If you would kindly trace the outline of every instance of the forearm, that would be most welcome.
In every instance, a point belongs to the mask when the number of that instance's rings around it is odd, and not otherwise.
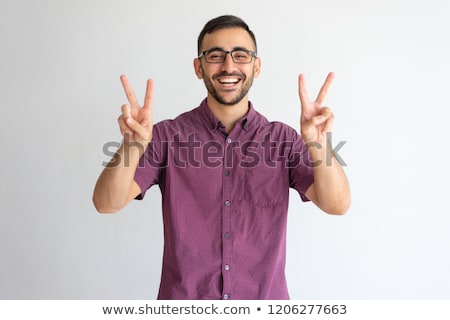
[[[343,214],[349,209],[351,198],[349,184],[343,169],[334,155],[331,146],[324,147],[310,147],[309,152],[312,162],[314,165],[314,180],[315,202],[324,211],[331,214]]]
[[[93,200],[95,206],[98,211],[102,213],[111,213],[116,212],[123,208],[130,200],[133,195],[130,195],[136,169],[138,165],[142,152],[141,148],[130,147],[127,143],[124,142],[101,174],[94,189]]]

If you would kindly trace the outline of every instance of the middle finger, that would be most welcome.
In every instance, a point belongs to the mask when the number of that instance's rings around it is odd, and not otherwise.
[[[323,101],[324,101],[327,94],[329,88],[334,78],[334,73],[332,72],[330,72],[327,77],[322,87],[321,88],[316,100],[316,102],[320,105],[322,105]]]
[[[121,82],[128,100],[129,101],[132,108],[137,107],[139,107],[139,104],[137,100],[134,92],[130,85],[126,75],[121,75],[120,78]]]

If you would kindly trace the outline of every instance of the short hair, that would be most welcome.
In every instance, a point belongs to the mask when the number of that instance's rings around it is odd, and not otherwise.
[[[201,46],[204,38],[206,34],[210,34],[217,30],[227,28],[241,28],[247,31],[251,37],[254,43],[256,53],[257,49],[256,39],[254,33],[250,29],[246,22],[240,18],[232,15],[222,15],[207,22],[200,33],[198,39],[198,54],[200,54]]]

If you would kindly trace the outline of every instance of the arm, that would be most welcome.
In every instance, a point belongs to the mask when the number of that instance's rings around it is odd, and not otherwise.
[[[331,165],[327,165],[326,162],[327,152],[322,150],[314,150],[310,147],[309,151],[311,158],[315,161],[319,161],[320,165],[314,168],[314,176],[315,182],[307,189],[306,196],[322,210],[330,214],[342,215],[346,213],[350,205],[350,191],[347,179],[342,168],[334,156],[331,159]]]
[[[330,73],[321,89],[317,98],[315,101],[310,101],[306,92],[304,76],[299,75],[299,93],[301,104],[301,135],[308,148],[312,163],[316,164],[314,167],[314,182],[306,192],[306,196],[312,201],[321,209],[330,214],[344,214],[348,209],[350,205],[350,188],[345,173],[334,155],[329,154],[332,149],[328,144],[326,137],[326,132],[331,132],[334,116],[330,109],[322,106],[323,101],[330,85],[334,77],[334,73]],[[331,162],[329,159],[331,155]]]
[[[94,204],[98,212],[103,213],[113,213],[118,211],[125,206],[141,192],[140,188],[134,180],[135,173],[140,158],[145,151],[152,138],[152,131],[153,127],[152,118],[152,107],[153,85],[152,80],[148,80],[145,98],[143,107],[140,107],[134,94],[127,80],[126,76],[121,76],[121,81],[130,104],[122,106],[122,114],[118,120],[120,129],[124,137],[122,145],[101,174],[97,182],[94,190],[93,199]]]

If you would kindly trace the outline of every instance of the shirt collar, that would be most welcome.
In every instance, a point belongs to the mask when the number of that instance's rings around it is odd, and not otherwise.
[[[206,121],[208,127],[213,130],[223,127],[223,125],[219,119],[212,113],[208,106],[206,97],[202,102],[200,106],[200,110],[202,115]],[[252,102],[249,101],[249,109],[246,115],[240,119],[236,122],[241,125],[244,130],[248,130],[252,123],[256,115],[256,112],[253,106]]]

